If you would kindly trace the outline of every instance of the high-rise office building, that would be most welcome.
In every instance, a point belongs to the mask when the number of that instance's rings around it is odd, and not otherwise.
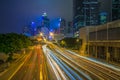
[[[34,36],[40,33],[41,32],[45,35],[49,36],[47,35],[49,35],[50,26],[50,22],[49,18],[48,18],[46,13],[43,13],[43,14],[39,19],[35,20],[35,22],[32,21],[29,25],[23,28],[23,33],[26,34],[31,34],[29,35]]]
[[[98,0],[100,4],[99,9],[99,14],[100,20],[99,18],[100,22],[99,20],[100,24],[104,24],[108,22],[112,21],[112,15],[111,17],[112,14],[112,10],[111,12],[112,8],[112,0]]]
[[[50,20],[47,15],[47,13],[43,13],[43,15],[39,18],[37,22],[39,22],[37,24],[39,25],[37,26],[46,27],[49,29],[50,27]]]
[[[84,0],[83,4],[84,4],[83,10],[84,12],[84,21],[85,25],[84,23],[85,26],[98,25],[99,23],[98,19],[99,21],[99,6],[100,6],[98,2],[98,0]]]
[[[120,19],[120,0],[99,0],[100,5],[100,9],[99,10],[101,15],[101,13],[105,13],[104,16],[106,15],[107,19],[107,22],[109,22]],[[103,17],[103,16],[102,15],[102,17]]]
[[[60,24],[60,33],[61,33],[65,34],[66,32],[66,23],[65,19],[61,19]]]
[[[73,25],[75,29],[76,27],[76,31],[77,30],[82,27],[87,26],[95,26],[101,24],[105,24],[105,23],[120,19],[120,0],[73,0],[73,14],[74,12],[73,21]]]
[[[73,10],[74,12],[73,21],[74,19],[73,24],[76,29],[77,30],[82,27],[86,26],[97,25],[99,24],[99,5],[100,7],[98,0],[74,0],[73,3]]]
[[[68,23],[67,33],[73,33],[74,29],[73,28],[73,23],[74,22],[70,21]]]
[[[83,21],[85,19],[82,17],[84,17],[83,13],[84,14],[82,11],[83,5],[84,4],[82,4],[84,0],[73,0],[73,25],[75,29],[79,29],[78,28],[83,26],[84,25]]]
[[[112,0],[112,21],[120,19],[120,0]]]
[[[56,31],[57,34],[66,34],[67,30],[66,32],[66,20],[62,18],[59,18],[58,29]]]

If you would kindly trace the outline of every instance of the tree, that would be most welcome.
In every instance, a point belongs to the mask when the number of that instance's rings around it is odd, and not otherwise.
[[[66,46],[66,42],[63,40],[62,39],[61,44],[64,48]]]
[[[13,53],[24,48],[26,48],[30,45],[32,44],[31,40],[27,37],[21,34],[11,33],[7,33],[9,34],[0,34],[0,52],[3,52],[7,54],[9,53]]]
[[[81,45],[82,41],[81,39],[69,37],[70,38],[65,38],[60,41],[60,45],[63,46],[65,46],[69,48],[75,49],[79,49],[80,45]]]

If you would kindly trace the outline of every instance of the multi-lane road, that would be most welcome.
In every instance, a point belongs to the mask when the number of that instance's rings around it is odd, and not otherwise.
[[[34,48],[30,50],[29,53],[23,54],[19,59],[12,63],[10,67],[1,75],[0,76],[0,80],[120,80],[120,68],[116,68],[116,67],[101,63],[101,62],[93,60],[89,58],[81,56],[75,53],[63,48],[57,46],[51,43],[46,43],[48,44],[43,46],[41,45],[37,45],[33,47]]]
[[[59,73],[55,75],[60,77],[56,78],[58,79],[63,80],[69,80],[67,79],[72,80],[120,80],[120,68],[116,68],[112,66],[110,66],[106,64],[101,63],[101,62],[89,59],[90,58],[83,57],[75,53],[65,49],[61,48],[58,47],[58,46],[51,44],[49,44],[49,45],[45,47],[45,46],[42,48],[46,50],[46,57],[47,55],[49,60],[50,59],[53,64],[53,65],[56,69],[56,73]],[[58,66],[55,65],[57,64]]]
[[[0,75],[0,80],[47,80],[46,77],[47,79],[46,75],[46,71],[44,70],[44,66],[43,68],[45,61],[44,63],[44,58],[42,53],[42,49],[40,45],[36,45],[38,46],[34,46],[33,49],[30,50],[29,53],[27,53],[23,55],[17,60],[11,64],[10,68],[7,69],[4,73],[5,74]]]

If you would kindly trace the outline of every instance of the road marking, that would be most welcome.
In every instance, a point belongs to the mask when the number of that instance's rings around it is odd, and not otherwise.
[[[25,72],[26,74],[26,69]]]
[[[24,62],[21,64],[20,65],[17,69],[16,71],[15,69],[15,71],[10,77],[8,80],[12,80],[10,79],[16,74],[19,69],[23,66]]]
[[[42,69],[42,64],[40,64],[40,80],[43,80]]]
[[[8,79],[8,80],[12,80],[11,79],[17,72],[23,65],[28,57],[27,55],[27,57],[24,61],[24,63],[23,61],[20,65],[15,71]]]

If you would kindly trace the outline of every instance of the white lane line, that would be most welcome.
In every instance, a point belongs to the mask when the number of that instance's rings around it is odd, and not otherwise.
[[[42,64],[40,64],[40,80],[43,80],[42,69]]]
[[[43,51],[44,53],[47,58],[47,60],[51,66],[51,67],[53,70],[57,79],[57,80],[61,80],[60,76],[59,76],[58,72],[55,67],[55,66],[51,60],[50,54],[47,52],[49,52],[47,48],[46,49],[46,45],[44,45],[43,47],[42,45]]]

